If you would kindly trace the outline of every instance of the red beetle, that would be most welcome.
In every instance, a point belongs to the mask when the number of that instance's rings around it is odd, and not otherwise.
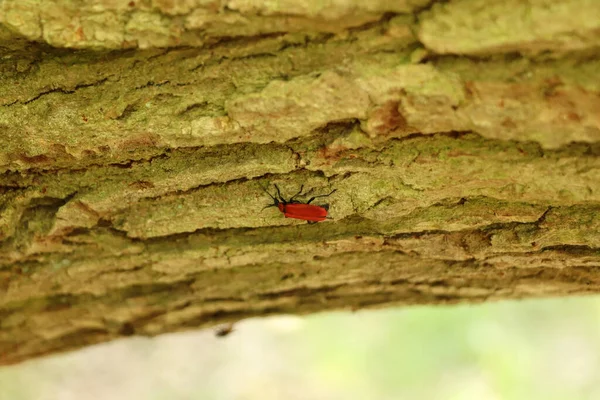
[[[275,206],[283,213],[286,218],[291,218],[305,220],[311,223],[323,221],[328,218],[328,205],[321,206],[309,204],[316,198],[329,196],[337,190],[336,188],[328,194],[315,196],[309,199],[306,203],[302,203],[294,199],[298,196],[301,195],[304,185],[302,185],[299,191],[288,200],[283,199],[278,186],[274,185],[277,192],[276,196],[271,195],[267,189],[261,188],[273,199],[274,203],[267,206],[262,209]]]

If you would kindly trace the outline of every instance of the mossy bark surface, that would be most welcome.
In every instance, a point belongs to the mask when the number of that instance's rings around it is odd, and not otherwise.
[[[300,313],[404,304],[477,302],[494,299],[600,293],[600,2],[593,0],[464,0],[346,1],[169,0],[114,2],[0,0],[0,365],[135,334],[152,335],[276,313]],[[275,208],[260,210],[272,200],[260,189],[276,183],[287,197],[304,185],[308,197],[337,190],[328,200],[331,220],[316,224],[286,218]]]

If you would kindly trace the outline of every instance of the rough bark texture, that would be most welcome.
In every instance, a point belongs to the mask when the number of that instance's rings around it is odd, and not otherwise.
[[[438,2],[427,0],[372,1],[350,0],[206,0],[82,1],[0,0],[0,365],[134,334],[151,335],[273,313],[308,313],[322,310],[398,304],[472,302],[494,299],[600,292],[600,3],[596,0],[457,0]],[[328,200],[332,220],[312,225],[284,218],[275,208],[260,210],[271,201],[259,187],[277,183],[289,195],[304,184],[310,196],[338,189]]]

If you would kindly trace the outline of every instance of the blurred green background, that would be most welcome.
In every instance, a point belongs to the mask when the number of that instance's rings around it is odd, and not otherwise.
[[[0,368],[0,400],[170,399],[236,399],[259,400],[282,399],[290,400],[415,399],[600,399],[600,297],[585,297],[491,303],[476,306],[412,307],[392,309],[318,314],[306,317],[286,316],[240,321],[230,335],[218,339],[212,330],[167,335],[156,338],[133,338],[96,346],[80,351]]]

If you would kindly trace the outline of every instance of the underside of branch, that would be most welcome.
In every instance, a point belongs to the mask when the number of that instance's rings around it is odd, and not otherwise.
[[[186,0],[113,2],[0,0],[0,365],[131,335],[152,335],[276,313],[299,313],[407,304],[474,302],[496,299],[595,293],[600,291],[600,2],[593,0],[485,0],[325,1]],[[304,185],[305,199],[337,189],[327,200],[330,220],[314,224],[284,217],[277,208],[262,209],[273,201],[261,189],[277,184],[287,199]]]

